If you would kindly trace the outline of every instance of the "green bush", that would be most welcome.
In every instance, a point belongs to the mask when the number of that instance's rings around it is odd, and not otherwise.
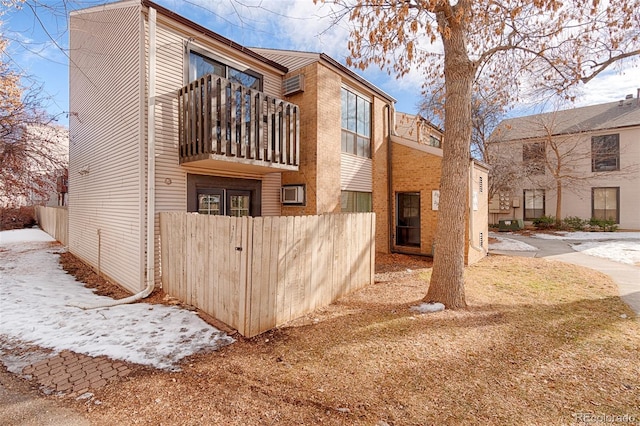
[[[590,221],[580,218],[576,216],[570,216],[563,219],[562,224],[563,229],[574,231],[581,231],[585,230]]]
[[[591,227],[601,231],[608,232],[613,232],[617,230],[618,226],[615,220],[611,219],[604,219],[592,218],[589,220],[589,224]]]
[[[542,217],[534,219],[533,221],[533,225],[538,229],[550,229],[554,227],[555,227],[555,217],[551,216],[542,216]]]

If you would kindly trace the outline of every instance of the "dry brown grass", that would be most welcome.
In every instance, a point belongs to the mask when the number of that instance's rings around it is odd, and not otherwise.
[[[218,352],[196,355],[184,363],[182,372],[173,373],[143,369],[125,381],[110,385],[96,394],[102,405],[74,403],[76,408],[86,408],[88,417],[94,424],[279,424],[449,425],[574,424],[574,413],[586,412],[597,414],[634,416],[640,423],[640,321],[620,317],[633,314],[619,299],[615,285],[603,274],[571,265],[540,259],[490,257],[467,270],[468,310],[415,315],[407,309],[424,297],[429,269],[379,273],[377,283],[291,324],[251,340],[242,340]]]

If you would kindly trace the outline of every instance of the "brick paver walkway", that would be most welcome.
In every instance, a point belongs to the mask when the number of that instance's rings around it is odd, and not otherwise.
[[[124,362],[115,361],[103,356],[95,358],[65,350],[55,356],[23,368],[23,374],[32,376],[38,383],[53,392],[73,396],[78,396],[101,387],[133,372]]]

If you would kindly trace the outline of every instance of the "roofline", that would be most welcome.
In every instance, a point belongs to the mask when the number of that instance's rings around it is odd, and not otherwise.
[[[323,53],[319,53],[319,58],[327,62],[349,76],[378,94],[390,102],[395,103],[396,99],[354,72],[345,66],[341,64],[329,56]]]
[[[621,126],[609,127],[579,131],[575,132],[568,132],[552,133],[550,136],[553,137],[557,136],[578,135],[583,135],[591,133],[601,132],[614,130],[621,129],[626,129],[636,127],[640,127],[640,123],[636,124]],[[498,139],[497,142],[529,141],[543,139],[550,137],[546,135],[542,136],[534,136],[522,138],[502,139]],[[501,126],[499,126],[495,129],[497,129]]]
[[[285,73],[289,72],[288,68],[257,53],[252,50],[233,41],[182,16],[160,5],[148,0],[141,0],[141,4],[146,7],[153,8],[163,15],[172,19],[213,39],[251,57],[269,65]]]

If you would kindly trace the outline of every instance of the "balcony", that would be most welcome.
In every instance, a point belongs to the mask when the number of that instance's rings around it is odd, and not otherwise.
[[[267,173],[278,171],[298,171],[300,155],[300,126],[299,107],[294,104],[268,96],[263,93],[214,75],[206,75],[182,88],[179,93],[179,156],[181,165],[197,167],[213,170],[220,169],[242,172]]]

